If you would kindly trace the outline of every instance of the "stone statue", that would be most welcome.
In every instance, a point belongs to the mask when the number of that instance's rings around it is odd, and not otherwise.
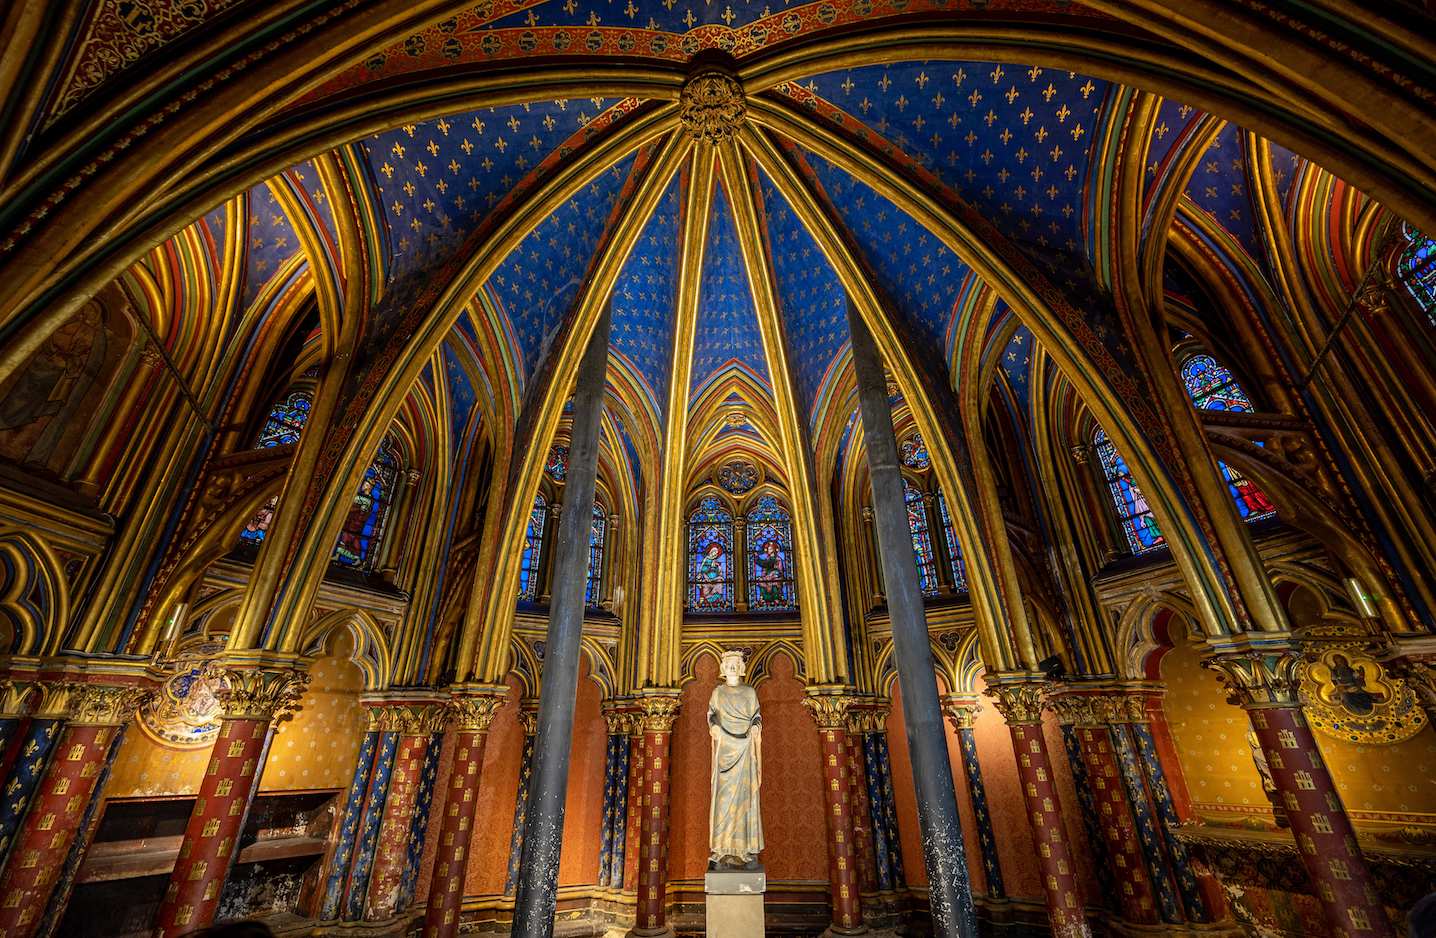
[[[714,689],[708,708],[708,720],[712,745],[710,828],[710,869],[757,869],[756,857],[764,846],[759,800],[761,781],[761,719],[756,691],[741,680],[746,671],[742,652],[728,651],[723,654],[719,668],[725,682]]]

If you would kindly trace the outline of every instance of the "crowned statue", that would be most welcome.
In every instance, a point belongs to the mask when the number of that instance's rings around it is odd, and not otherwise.
[[[724,652],[719,667],[724,682],[714,689],[708,706],[708,722],[712,745],[711,803],[710,810],[710,869],[757,869],[757,856],[764,847],[759,799],[762,776],[761,751],[761,719],[756,691],[741,680],[747,671],[743,654],[737,650]]]

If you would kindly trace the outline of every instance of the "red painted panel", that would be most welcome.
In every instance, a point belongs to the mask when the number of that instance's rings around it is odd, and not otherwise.
[[[495,715],[490,728],[481,774],[479,802],[465,885],[465,895],[494,895],[503,893],[506,876],[523,744],[523,733],[517,717],[519,693],[516,680],[510,679],[511,695]]]
[[[784,654],[770,659],[770,677],[757,685],[763,723],[763,784],[761,799],[766,847],[762,857],[770,879],[827,881],[827,833],[824,815],[821,754],[817,726],[803,705],[805,691],[791,660]]]
[[[574,734],[572,739],[559,879],[560,886],[597,883],[602,833],[604,777],[608,729],[601,713],[602,690],[589,676],[589,658],[583,656],[574,717]]]

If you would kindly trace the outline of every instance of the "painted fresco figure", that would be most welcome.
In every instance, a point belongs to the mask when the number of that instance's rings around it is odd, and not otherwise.
[[[730,651],[723,653],[719,668],[725,682],[715,688],[709,701],[708,722],[712,745],[712,763],[710,817],[710,869],[757,869],[757,855],[764,847],[759,799],[762,778],[761,757],[761,720],[757,695],[752,687],[740,681],[746,670],[742,652]]]

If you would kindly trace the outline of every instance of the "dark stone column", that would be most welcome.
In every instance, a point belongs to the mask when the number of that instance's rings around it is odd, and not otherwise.
[[[535,751],[512,935],[516,938],[546,938],[552,933],[556,906],[557,883],[580,657],[580,641],[585,609],[585,590],[598,452],[599,425],[605,384],[611,311],[606,307],[599,319],[579,368],[572,406],[572,430],[565,510],[560,517],[552,598],[543,667]]]
[[[899,684],[902,691],[907,736],[912,760],[925,862],[930,884],[929,900],[934,930],[939,937],[978,935],[939,697],[905,503],[902,478],[882,362],[873,339],[857,310],[850,304],[848,313],[860,407],[873,493],[874,521],[881,555]]]

